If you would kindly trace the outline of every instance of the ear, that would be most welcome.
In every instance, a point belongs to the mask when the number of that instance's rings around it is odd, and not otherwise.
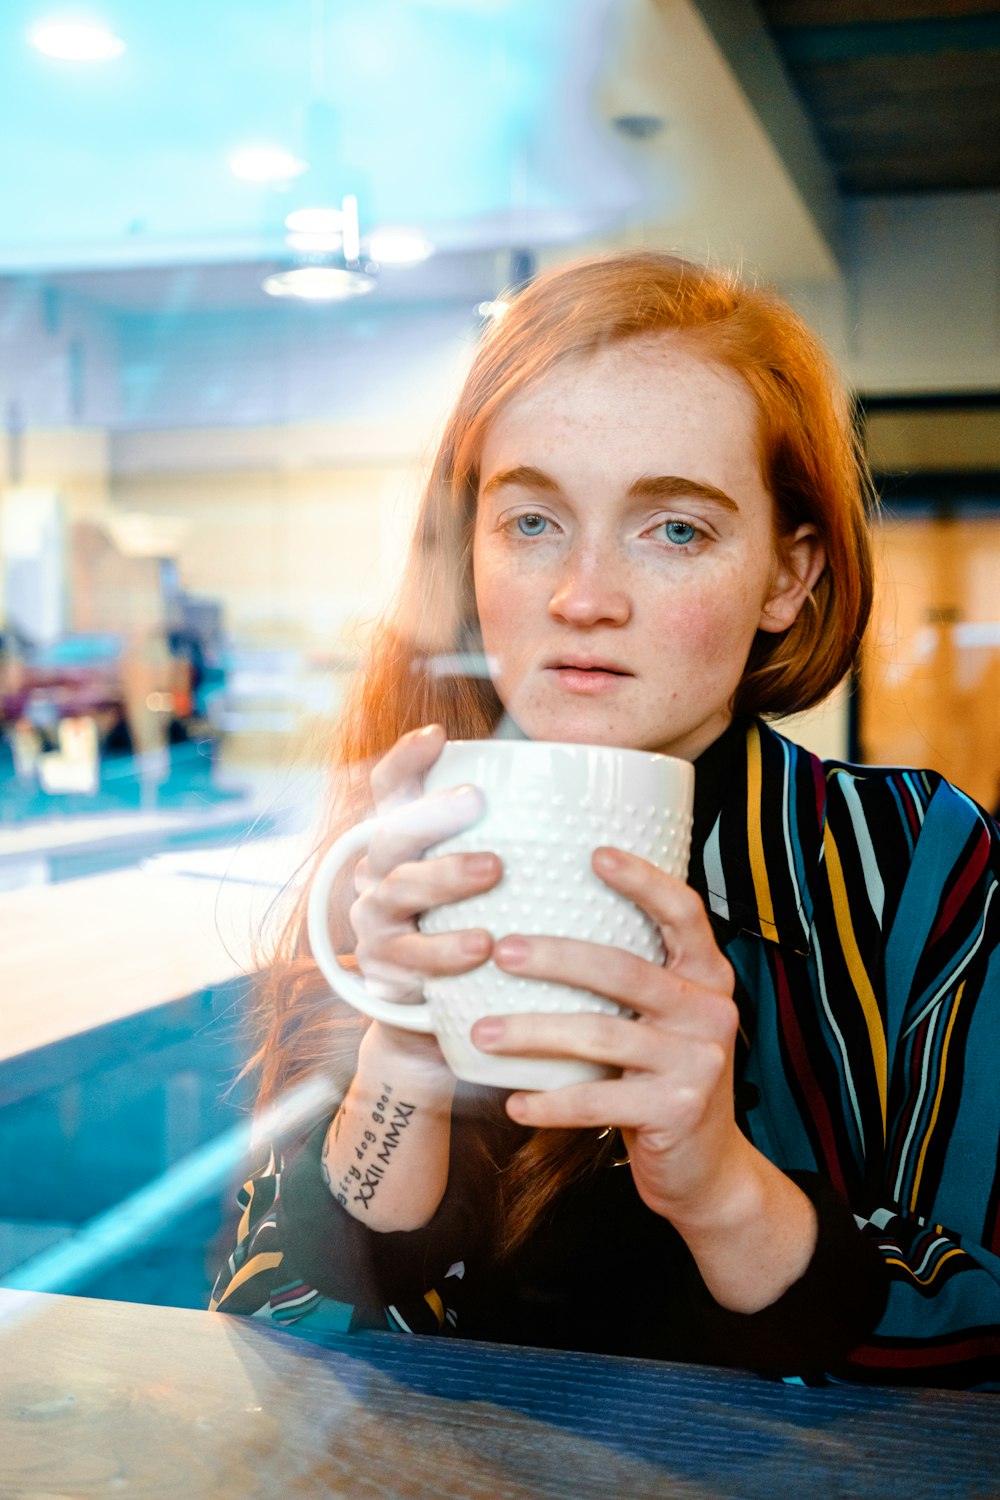
[[[827,564],[825,549],[814,525],[804,523],[788,536],[778,539],[775,563],[768,594],[758,622],[758,629],[772,633],[781,633],[792,625]]]

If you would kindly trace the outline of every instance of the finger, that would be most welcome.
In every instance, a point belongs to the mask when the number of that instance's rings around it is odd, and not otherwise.
[[[564,983],[614,1001],[645,1016],[667,1020],[674,1029],[690,1036],[715,1036],[721,1028],[736,1027],[736,1008],[728,991],[706,987],[678,971],[672,971],[619,948],[575,939],[512,934],[504,936],[494,947],[494,960],[499,968],[519,976]]]
[[[631,899],[660,926],[667,952],[667,967],[672,970],[682,970],[687,977],[710,988],[720,988],[732,993],[733,975],[731,967],[719,949],[701,897],[683,881],[666,873],[645,859],[618,849],[603,847],[595,851],[592,862],[596,874],[608,885]]]
[[[376,882],[369,876],[358,892],[365,895],[370,908],[388,923],[402,923],[438,906],[471,898],[495,886],[502,877],[503,867],[498,857],[488,851],[469,854],[454,854],[396,865],[381,881]]]
[[[722,1070],[718,1056],[706,1050],[703,1058],[691,1061],[693,1077],[665,1084],[658,1075],[640,1074],[570,1085],[556,1090],[512,1093],[506,1103],[508,1114],[520,1123],[541,1128],[598,1128],[609,1126],[623,1130],[656,1131],[660,1147],[683,1141],[702,1120]]]
[[[595,1012],[564,1014],[535,1012],[483,1017],[471,1029],[472,1042],[483,1052],[524,1056],[566,1057],[599,1063],[622,1070],[660,1071],[670,1062],[671,1035],[618,1014]]]
[[[600,1063],[623,1070],[656,1073],[666,1077],[678,1068],[685,1072],[692,1052],[707,1046],[730,1056],[736,1036],[736,1019],[731,1002],[722,1001],[713,1008],[711,1022],[684,1029],[662,1022],[645,1023],[630,1016],[608,1012],[546,1013],[518,1013],[480,1018],[472,1029],[472,1040],[479,1049],[491,1053],[539,1056],[567,1056]]]
[[[397,865],[418,859],[428,848],[474,824],[482,814],[485,806],[483,795],[477,788],[468,785],[443,790],[407,803],[379,818],[368,847],[367,874],[383,880]]]
[[[439,756],[446,741],[445,731],[440,724],[431,724],[410,732],[400,738],[371,770],[370,785],[377,812],[386,811],[419,797],[422,793],[423,777]]]
[[[367,978],[369,974],[378,980],[419,985],[427,978],[465,974],[478,967],[491,955],[492,939],[489,933],[479,928],[444,934],[423,934],[409,928],[392,934],[380,933],[377,943],[359,939],[356,950],[358,965]]]

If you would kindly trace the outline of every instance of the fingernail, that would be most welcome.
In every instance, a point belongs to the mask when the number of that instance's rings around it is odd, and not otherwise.
[[[475,1045],[482,1048],[487,1048],[499,1041],[503,1034],[504,1024],[501,1019],[494,1017],[485,1017],[477,1021],[471,1031],[471,1037]]]
[[[622,867],[623,861],[619,853],[615,850],[608,848],[602,848],[595,851],[593,858],[595,866],[609,873],[617,871]]]
[[[474,878],[485,878],[492,875],[495,871],[496,865],[496,856],[488,853],[480,853],[467,856],[465,863],[467,872]]]
[[[485,955],[489,950],[491,943],[491,938],[489,934],[481,931],[469,931],[462,935],[460,946],[463,953],[472,956]]]
[[[522,1118],[526,1112],[528,1103],[527,1096],[521,1093],[515,1093],[510,1095],[506,1103],[506,1107],[510,1116],[516,1119]]]
[[[526,939],[518,936],[506,936],[495,946],[494,957],[507,965],[515,966],[521,964],[527,959],[529,952],[529,944]]]

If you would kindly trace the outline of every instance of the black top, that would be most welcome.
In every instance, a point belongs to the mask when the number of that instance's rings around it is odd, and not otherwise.
[[[448,1189],[431,1223],[417,1232],[377,1234],[336,1205],[320,1176],[320,1154],[328,1122],[322,1122],[299,1152],[287,1156],[277,1206],[278,1236],[298,1277],[325,1296],[354,1307],[352,1326],[384,1326],[387,1302],[404,1328],[436,1330],[441,1314],[423,1296],[432,1285],[440,1288],[448,1325],[468,1338],[747,1367],[775,1375],[828,1370],[877,1323],[884,1306],[888,1281],[875,1246],[859,1234],[851,1211],[824,1178],[811,1172],[788,1172],[816,1206],[819,1230],[817,1249],[805,1274],[770,1307],[749,1316],[722,1309],[709,1294],[678,1231],[641,1201],[627,1166],[603,1165],[562,1194],[527,1242],[506,1261],[498,1261],[489,1242],[489,1215],[482,1212],[483,1184],[469,1179],[467,1142],[477,1123],[455,1114]],[[736,721],[697,761],[692,847],[700,850],[716,818],[727,787],[744,755],[747,721]],[[741,1124],[757,1102],[757,1089],[737,1078],[736,1102]],[[712,914],[718,940],[724,945],[733,925]]]

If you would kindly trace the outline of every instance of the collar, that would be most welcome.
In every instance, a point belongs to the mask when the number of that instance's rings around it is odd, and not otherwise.
[[[822,856],[826,800],[823,762],[756,719],[737,720],[696,762],[695,823],[692,840],[690,884],[701,893],[711,914],[729,936],[740,930],[803,954],[809,953],[813,909],[811,883]]]

